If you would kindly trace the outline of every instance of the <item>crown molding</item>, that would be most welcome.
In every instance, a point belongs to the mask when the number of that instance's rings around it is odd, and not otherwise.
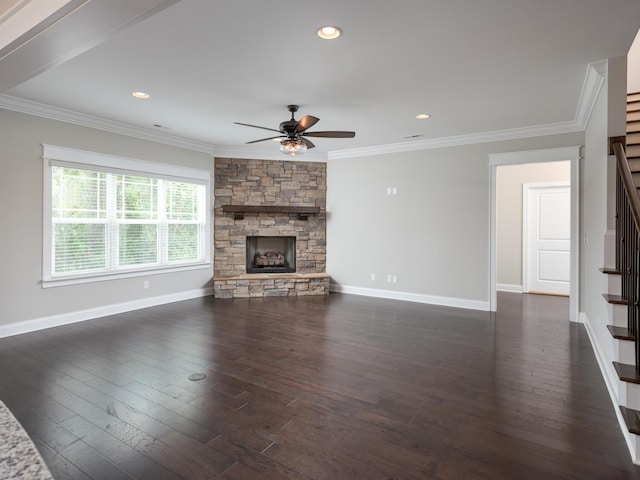
[[[392,144],[369,147],[332,151],[328,155],[330,160],[364,156],[423,150],[474,144],[518,139],[583,131],[585,129],[573,121],[536,126],[471,134],[416,141],[408,143]]]
[[[214,156],[218,158],[253,159],[267,160],[290,161],[327,162],[327,155],[320,152],[311,152],[307,151],[303,155],[294,157],[281,153],[278,148],[274,148],[269,149],[263,148],[258,148],[247,146],[217,146],[214,152]],[[274,141],[274,147],[276,146]]]
[[[604,60],[605,61],[595,62],[588,65],[581,93],[580,99],[576,113],[576,121],[584,130],[586,127],[602,87],[608,74],[608,61]]]
[[[304,153],[303,161],[324,162],[330,160],[406,152],[519,139],[542,136],[580,132],[584,131],[598,96],[606,78],[608,61],[589,63],[574,120],[543,125],[470,134],[367,147],[330,151],[326,154],[320,151]],[[220,146],[196,141],[146,128],[135,126],[11,96],[2,93],[0,97],[0,107],[10,110],[138,138],[205,153],[221,158],[265,159],[270,160],[297,160],[297,157],[287,157],[275,149],[268,149],[245,146]]]
[[[82,126],[133,137],[213,155],[215,149],[213,145],[188,139],[158,131],[106,119],[40,103],[3,94],[0,97],[0,108]]]
[[[205,153],[220,158],[262,159],[273,160],[299,160],[296,158],[283,155],[278,149],[269,149],[244,146],[217,146],[203,142],[199,142],[159,131],[127,124],[40,103],[0,93],[0,108],[50,119],[124,135]],[[312,162],[327,162],[326,154],[306,152],[302,160]]]

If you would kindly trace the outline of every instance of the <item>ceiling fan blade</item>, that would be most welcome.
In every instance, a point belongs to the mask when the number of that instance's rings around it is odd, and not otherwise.
[[[234,124],[256,128],[272,131],[280,133],[283,133],[276,129],[271,128],[254,125],[243,123],[238,122],[234,122]]]
[[[307,115],[299,120],[295,127],[295,133],[301,133],[316,124],[319,120],[318,118],[310,115]]]
[[[286,137],[282,135],[277,135],[279,136],[275,136],[259,139],[247,142],[245,143],[247,144],[251,144],[269,140],[272,140],[278,138],[286,138]]]
[[[351,138],[355,137],[355,132],[347,131],[318,131],[314,132],[307,132],[303,134],[306,136],[316,137],[335,138]]]
[[[301,136],[299,138],[304,142],[307,147],[307,149],[315,148],[315,144],[312,143],[312,142],[305,138]]]

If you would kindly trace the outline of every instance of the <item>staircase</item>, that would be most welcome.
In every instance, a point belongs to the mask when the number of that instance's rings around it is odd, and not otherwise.
[[[640,93],[627,94],[627,123],[626,152],[627,158],[633,177],[636,188],[640,188]]]
[[[633,457],[640,460],[640,336],[639,332],[640,294],[640,133],[640,92],[627,95],[627,124],[626,147],[624,145],[625,138],[612,139],[617,158],[615,259],[605,264],[615,263],[615,267],[600,269],[607,277],[607,293],[603,295],[609,306],[609,322],[608,329],[611,335],[613,351],[613,366],[618,377],[617,388],[617,396],[621,415],[629,432],[628,439]],[[615,147],[616,139],[619,143]]]

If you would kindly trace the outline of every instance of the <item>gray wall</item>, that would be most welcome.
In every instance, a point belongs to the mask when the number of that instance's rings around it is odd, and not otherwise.
[[[0,253],[0,326],[8,324],[134,301],[147,297],[159,297],[211,287],[212,268],[190,271],[43,289],[40,283],[42,275],[43,174],[42,147],[44,143],[157,162],[162,162],[213,171],[213,162],[209,155],[115,134],[0,109],[0,197],[3,207],[0,212],[3,228]],[[143,280],[149,280],[150,289],[143,289]]]
[[[429,297],[439,297],[462,301],[489,302],[489,247],[490,173],[488,154],[583,144],[584,136],[580,133],[525,139],[365,157],[329,160],[327,173],[328,183],[327,270],[338,287],[348,291],[369,289],[408,293]],[[398,275],[398,284],[386,283],[387,274]],[[398,195],[389,197],[386,193],[387,187],[397,187]],[[370,281],[370,273],[376,273],[376,281]]]
[[[494,153],[583,144],[584,134],[576,133],[563,135],[328,161],[328,187],[327,270],[336,284],[349,287],[414,294],[420,296],[488,302],[489,202],[490,189],[488,155]],[[41,144],[46,143],[122,156],[212,170],[214,164],[208,155],[133,138],[0,109],[0,159],[3,174],[0,178],[0,196],[5,207],[0,214],[4,224],[0,253],[0,325],[135,301],[142,298],[160,297],[211,287],[212,269],[192,271],[45,289],[40,286],[42,270],[42,173]],[[386,196],[386,187],[397,187],[398,196]],[[388,274],[398,276],[397,284],[385,282]],[[150,280],[150,289],[143,290],[144,279]],[[370,281],[370,273],[376,273],[376,281]]]
[[[511,287],[522,289],[523,213],[523,184],[528,183],[556,182],[563,181],[570,182],[571,163],[567,161],[514,165],[505,165],[497,167],[496,182],[497,228],[496,238],[497,254],[497,278],[498,290],[502,289],[511,290]]]

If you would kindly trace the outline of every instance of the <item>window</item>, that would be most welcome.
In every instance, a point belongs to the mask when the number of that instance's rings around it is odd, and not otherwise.
[[[205,267],[210,263],[208,203],[210,183],[210,172],[206,171],[153,163],[45,145],[43,158],[45,167],[44,251],[43,286],[50,286],[145,274],[155,271]]]

